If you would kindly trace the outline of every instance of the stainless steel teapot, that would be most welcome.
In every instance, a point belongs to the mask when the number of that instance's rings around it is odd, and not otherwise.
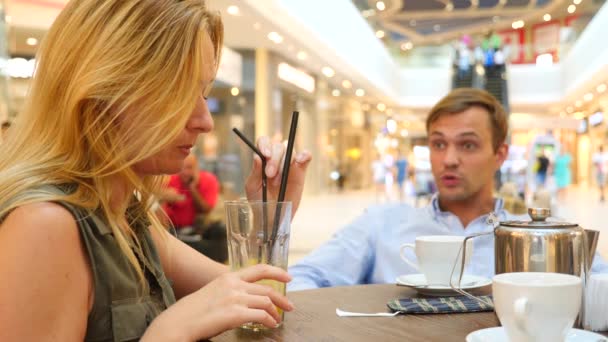
[[[494,225],[494,230],[489,232],[471,235],[464,239],[462,249],[463,253],[460,266],[463,270],[466,257],[466,244],[468,240],[483,235],[495,234],[495,274],[514,272],[550,272],[570,274],[581,277],[584,290],[589,275],[599,236],[599,231],[585,229],[574,223],[559,222],[554,219],[547,220],[551,215],[550,209],[542,208],[529,208],[528,213],[533,221],[504,221],[497,224],[490,219],[488,223]],[[457,284],[451,284],[452,288],[458,292],[469,297],[476,298],[459,288],[460,278]],[[582,324],[582,314],[585,308],[581,308],[578,325]]]
[[[510,221],[502,222],[494,229],[495,241],[495,274],[514,272],[550,272],[570,274],[583,278],[584,284],[593,260],[599,232],[591,230],[586,230],[574,223],[547,221],[551,214],[549,209],[541,208],[529,208],[528,212],[533,221]]]

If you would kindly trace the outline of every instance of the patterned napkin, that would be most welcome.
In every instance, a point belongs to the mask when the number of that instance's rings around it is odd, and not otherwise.
[[[493,311],[494,307],[473,299],[463,296],[456,296],[454,297],[420,298],[413,298],[395,299],[388,302],[387,305],[392,311],[399,311],[408,314],[423,314],[446,313],[463,313],[474,312]],[[479,298],[483,299],[487,302],[493,303],[492,296],[479,296]]]

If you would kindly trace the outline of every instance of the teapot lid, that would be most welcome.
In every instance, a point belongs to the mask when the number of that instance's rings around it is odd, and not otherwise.
[[[554,228],[573,228],[578,227],[578,224],[563,222],[546,221],[546,219],[550,217],[552,211],[548,208],[528,208],[528,213],[532,220],[533,221],[507,221],[499,223],[503,226],[523,228],[545,228],[549,229]]]

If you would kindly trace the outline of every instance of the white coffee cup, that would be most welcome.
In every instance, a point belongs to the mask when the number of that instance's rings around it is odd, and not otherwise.
[[[407,264],[424,274],[428,285],[433,285],[450,286],[450,276],[454,269],[453,282],[456,286],[460,277],[462,258],[462,248],[464,237],[460,236],[438,235],[436,236],[421,236],[417,237],[414,244],[410,243],[403,244],[400,248],[400,256]],[[407,258],[404,252],[409,248],[414,249],[417,260],[417,264]],[[467,244],[465,265],[469,261],[472,250],[472,240],[468,240]]]
[[[556,273],[534,272],[520,272],[516,273],[505,273],[494,276],[492,286],[495,311],[510,340],[515,341],[555,342],[564,341],[579,312],[582,300],[582,283],[580,278],[572,275]]]

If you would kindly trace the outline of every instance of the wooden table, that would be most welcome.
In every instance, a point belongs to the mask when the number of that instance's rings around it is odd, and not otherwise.
[[[336,307],[346,311],[363,312],[390,312],[386,304],[391,299],[417,296],[416,292],[406,287],[388,284],[382,285],[368,285],[328,288],[303,291],[289,292],[288,297],[296,305],[296,311],[285,314],[285,321],[281,328],[261,333],[253,333],[238,329],[229,331],[212,339],[212,341],[330,341],[370,341],[374,342],[395,341],[464,341],[467,334],[479,329],[498,326],[499,322],[494,312],[456,314],[400,315],[393,317],[338,317],[335,312]],[[481,293],[487,293],[491,290],[489,286],[481,290]]]

